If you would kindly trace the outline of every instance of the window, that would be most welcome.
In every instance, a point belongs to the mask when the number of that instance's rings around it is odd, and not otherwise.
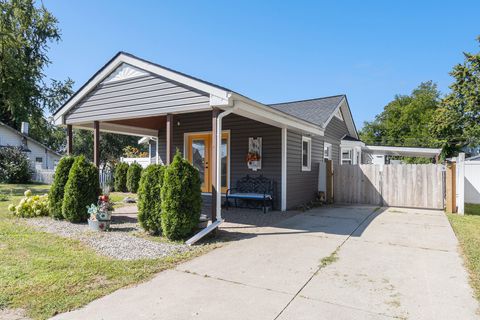
[[[36,163],[42,163],[43,162],[43,158],[41,157],[36,157],[35,160]]]
[[[331,160],[332,158],[332,144],[325,142],[324,145],[324,159],[327,160]]]
[[[341,164],[352,164],[353,156],[353,149],[349,148],[342,148],[341,157]]]
[[[310,171],[311,169],[311,138],[307,137],[302,137],[302,171]]]

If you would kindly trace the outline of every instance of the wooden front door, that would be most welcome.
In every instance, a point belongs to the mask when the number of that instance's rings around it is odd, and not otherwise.
[[[211,133],[202,133],[200,134],[192,134],[188,135],[187,145],[188,159],[191,164],[199,171],[202,184],[201,188],[202,192],[212,192],[211,170],[210,165],[212,153],[211,145],[212,137]],[[228,133],[222,133],[222,144],[221,148],[222,156],[222,192],[226,192],[228,183],[228,179],[227,175],[229,162],[228,145]]]

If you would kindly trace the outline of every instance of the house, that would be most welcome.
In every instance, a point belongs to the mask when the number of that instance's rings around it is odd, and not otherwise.
[[[37,141],[29,137],[29,128],[28,123],[22,121],[21,132],[9,126],[2,122],[0,122],[0,148],[5,147],[19,147],[25,152],[29,159],[32,169],[53,170],[56,166],[61,157],[61,155]]]
[[[72,153],[72,128],[94,130],[94,163],[99,164],[99,147],[100,131],[146,137],[146,141],[155,142],[155,162],[169,164],[177,149],[199,170],[202,181],[202,190],[206,206],[211,203],[213,219],[220,216],[221,196],[240,179],[248,175],[261,175],[275,182],[275,209],[285,210],[297,207],[313,199],[318,189],[319,162],[327,158],[337,163],[348,160],[342,154],[342,138],[359,140],[346,95],[340,95],[315,99],[269,104],[261,103],[231,90],[142,59],[121,51],[89,79],[54,115],[56,124],[67,127],[67,151]],[[253,152],[258,154],[253,161],[246,158]]]

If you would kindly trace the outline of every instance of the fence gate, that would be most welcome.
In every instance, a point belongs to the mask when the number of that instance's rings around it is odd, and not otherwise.
[[[334,168],[334,201],[337,203],[348,203],[380,205],[385,206],[414,207],[440,209],[444,209],[444,193],[445,187],[443,166],[436,164],[415,164],[383,165],[363,164],[361,165],[336,165]]]

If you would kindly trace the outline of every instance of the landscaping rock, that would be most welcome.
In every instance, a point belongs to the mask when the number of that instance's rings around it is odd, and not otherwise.
[[[145,232],[138,226],[136,219],[120,216],[112,216],[111,232],[93,232],[86,223],[72,223],[65,221],[54,220],[48,217],[23,220],[28,224],[38,228],[39,230],[78,240],[90,247],[99,253],[106,256],[121,260],[152,259],[163,257],[174,254],[188,251],[190,248],[186,245],[177,243],[154,241],[134,235],[134,233],[141,233]]]
[[[125,203],[136,203],[137,201],[135,198],[129,197],[128,196],[124,198],[123,201]]]

